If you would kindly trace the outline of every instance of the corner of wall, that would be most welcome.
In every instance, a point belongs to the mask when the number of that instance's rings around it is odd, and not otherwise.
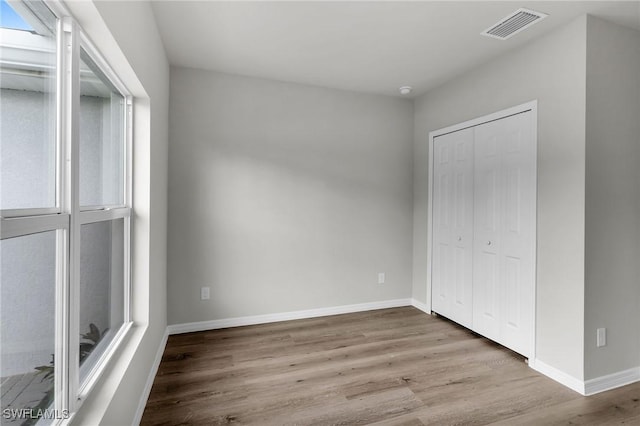
[[[640,289],[637,282],[640,275],[640,243],[640,173],[637,165],[640,160],[640,145],[637,140],[640,132],[640,31],[618,25],[594,16],[587,16],[586,95],[585,238],[585,327],[584,331],[585,379],[589,382],[608,382],[620,376],[624,383],[640,365]],[[603,347],[596,347],[596,331],[599,327],[607,330],[607,344]]]

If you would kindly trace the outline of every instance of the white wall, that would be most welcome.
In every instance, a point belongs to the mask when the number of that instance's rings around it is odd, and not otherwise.
[[[538,130],[538,205],[537,228],[537,358],[579,380],[583,379],[584,272],[585,138],[585,111],[586,17],[582,17],[547,36],[488,63],[429,92],[415,100],[413,293],[415,298],[429,304],[430,295],[426,288],[428,155],[428,132],[536,99],[539,103]]]
[[[590,16],[587,21],[586,138],[586,224],[585,281],[585,380],[640,366],[640,261],[640,32],[613,24]],[[607,327],[607,346],[596,348],[596,329],[600,327]]]
[[[134,205],[135,211],[133,235],[133,302],[135,326],[130,338],[118,353],[118,357],[102,377],[93,392],[84,402],[73,424],[125,425],[133,422],[154,359],[166,328],[166,241],[167,173],[169,68],[150,4],[146,2],[115,2],[68,2],[67,5],[94,43],[112,65],[136,98],[134,112],[136,127],[134,135]]]
[[[412,192],[412,103],[407,100],[180,68],[171,68],[168,294],[169,324],[173,324],[325,307],[411,297]],[[211,286],[211,300],[200,301],[201,286]],[[386,285],[377,285],[377,272],[386,272]]]

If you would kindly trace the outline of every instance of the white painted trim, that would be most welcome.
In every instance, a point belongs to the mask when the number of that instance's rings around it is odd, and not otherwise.
[[[5,218],[0,219],[0,238],[3,239],[43,232],[52,231],[59,229],[69,229],[69,216],[66,212],[61,214],[27,217]]]
[[[110,221],[130,217],[131,213],[129,207],[120,207],[116,208],[107,208],[98,210],[86,211],[80,211],[80,224],[82,225],[99,222],[106,221]],[[125,241],[125,245],[128,243]]]
[[[426,287],[426,303],[427,311],[432,312],[432,275],[433,241],[433,191],[434,169],[433,163],[434,143],[434,132],[429,132],[428,149],[428,157],[427,161],[428,167],[428,177],[427,188],[428,192],[427,197],[427,260],[426,269],[427,274]]]
[[[585,381],[580,380],[562,371],[539,360],[533,360],[529,359],[529,366],[533,369],[565,386],[585,396],[589,396],[640,381],[640,366],[599,377]]]
[[[516,106],[483,116],[433,131],[429,133],[430,143],[433,138],[468,128],[473,127],[492,121],[501,119],[530,110],[537,109],[537,100],[533,100]]]
[[[79,54],[79,28],[75,20],[69,16],[62,16],[59,36],[62,43],[58,48],[60,76],[60,85],[58,109],[60,132],[60,138],[57,142],[63,145],[64,161],[60,167],[64,167],[63,176],[60,186],[62,200],[61,209],[69,215],[68,246],[68,280],[65,291],[66,334],[62,334],[60,344],[64,343],[61,361],[63,366],[61,382],[66,383],[63,404],[71,413],[78,410],[84,400],[78,399],[79,381],[79,354],[80,333],[79,322],[80,290],[80,234],[79,211],[79,101],[80,97]]]
[[[538,181],[539,177],[538,168],[538,101],[534,100],[526,104],[531,108],[532,118],[532,135],[535,147],[534,165],[535,173],[535,190],[534,205],[535,217],[534,224],[535,228],[534,237],[534,244],[532,256],[533,264],[533,275],[534,283],[532,291],[532,299],[533,303],[532,312],[533,329],[531,337],[529,359],[536,359],[537,309],[538,306],[537,301],[538,267],[537,260],[538,238],[538,191],[539,185]]]
[[[102,353],[93,366],[89,367],[84,364],[79,367],[78,375],[86,377],[86,381],[79,384],[77,399],[80,403],[85,400],[93,388],[100,379],[104,372],[106,366],[114,356],[115,352],[115,348],[119,347],[123,341],[124,341],[133,325],[132,321],[123,324],[118,331],[114,334],[112,339]]]
[[[582,381],[568,374],[537,359],[529,359],[529,367],[542,374],[575,391],[585,396],[585,383]]]
[[[83,31],[80,34],[80,42],[82,48],[98,67],[103,74],[125,98],[131,94],[116,72],[114,72],[108,61],[102,55],[87,35]]]
[[[411,300],[411,305],[427,314],[431,315],[431,312],[428,305],[414,298],[412,299]]]
[[[159,345],[154,359],[151,365],[145,386],[142,392],[138,406],[131,426],[136,426],[140,424],[154,381],[162,359],[167,343],[169,332],[168,327],[167,327]]]
[[[51,207],[49,208],[34,208],[12,209],[6,209],[0,211],[0,216],[5,219],[10,218],[17,217],[21,217],[43,215],[48,215],[59,214],[62,210],[58,207]],[[59,180],[56,176],[56,182]],[[58,174],[58,171],[56,171],[56,175]]]
[[[607,375],[585,381],[584,386],[585,393],[584,394],[588,396],[623,386],[640,381],[640,366]]]
[[[365,303],[313,309],[260,315],[228,318],[215,320],[178,324],[169,325],[167,328],[169,335],[234,327],[259,324],[326,316],[389,308],[408,306],[412,306],[412,299],[407,298],[405,299],[397,299]]]

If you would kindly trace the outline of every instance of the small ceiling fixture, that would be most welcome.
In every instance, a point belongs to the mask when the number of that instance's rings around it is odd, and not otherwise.
[[[481,33],[482,35],[502,40],[505,40],[511,37],[547,17],[547,14],[523,8],[521,8],[504,18]]]
[[[411,92],[412,91],[412,87],[410,86],[403,86],[399,88],[399,91],[401,95],[409,95]]]

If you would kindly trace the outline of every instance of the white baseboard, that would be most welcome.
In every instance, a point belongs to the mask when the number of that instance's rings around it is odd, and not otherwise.
[[[414,298],[415,299],[411,299],[411,305],[420,310],[430,315],[431,315],[431,311],[426,304]]]
[[[380,309],[408,306],[412,306],[412,299],[397,299],[357,304],[288,312],[240,317],[170,325],[166,328],[169,334],[177,334],[233,327],[268,323],[326,316]]]
[[[530,358],[528,366],[539,372],[565,386],[585,396],[585,384],[583,381],[572,376],[539,360],[531,360]]]
[[[165,330],[165,332],[157,350],[156,355],[151,366],[147,380],[141,396],[140,401],[132,425],[136,426],[140,424],[157,372],[162,359],[163,353],[164,353],[168,338],[168,330]]]
[[[629,369],[592,379],[585,381],[585,395],[591,395],[609,390],[636,382],[640,381],[640,367],[636,367]]]
[[[636,367],[585,381],[580,380],[545,363],[539,360],[530,361],[529,366],[535,370],[558,382],[583,395],[588,396],[623,386],[640,381],[640,367]]]

